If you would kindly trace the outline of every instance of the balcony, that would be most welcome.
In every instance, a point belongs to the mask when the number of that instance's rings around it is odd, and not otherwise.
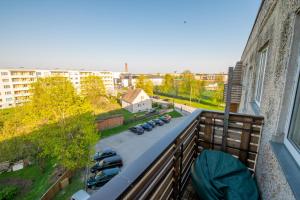
[[[97,191],[90,197],[91,200],[102,199],[110,200],[111,199],[181,199],[186,192],[187,185],[189,184],[190,172],[190,168],[195,158],[200,154],[203,149],[211,149],[222,150],[231,154],[242,162],[255,174],[256,163],[263,123],[263,117],[230,113],[228,121],[224,118],[224,113],[211,111],[196,110],[184,121],[172,130],[162,139],[141,155],[138,159],[133,162],[118,175]]]

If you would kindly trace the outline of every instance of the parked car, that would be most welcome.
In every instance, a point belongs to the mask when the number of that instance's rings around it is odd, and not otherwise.
[[[148,113],[156,113],[156,109],[154,108],[153,108],[149,110]]]
[[[171,121],[166,118],[167,117],[162,116],[158,118],[163,121],[165,123],[169,123]]]
[[[72,195],[72,196],[70,200],[85,200],[89,199],[90,195],[85,191],[84,190],[80,190],[78,191]]]
[[[99,172],[94,176],[89,178],[86,183],[88,188],[92,188],[102,186],[109,181],[116,175],[120,172],[120,168],[118,167],[114,167],[116,168],[105,169]]]
[[[152,126],[147,123],[145,123],[140,126],[142,126],[144,130],[149,131],[153,130],[152,129]]]
[[[157,119],[152,120],[156,123],[156,125],[162,126],[163,124],[164,126],[164,122],[161,120],[157,118]]]
[[[110,157],[116,155],[116,152],[110,148],[108,148],[104,149],[102,150],[104,151],[96,152],[94,156],[94,161],[99,161],[107,157]]]
[[[135,126],[128,129],[131,131],[133,131],[131,132],[138,134],[136,135],[140,135],[144,133],[144,131],[143,127],[139,126]]]
[[[94,172],[100,171],[104,169],[116,167],[122,167],[123,165],[123,163],[121,157],[119,155],[115,155],[115,156],[105,158],[99,162],[97,162],[92,168],[91,166],[90,172],[92,173],[96,173]]]
[[[148,121],[147,123],[152,126],[153,129],[156,125],[156,123],[152,120]]]

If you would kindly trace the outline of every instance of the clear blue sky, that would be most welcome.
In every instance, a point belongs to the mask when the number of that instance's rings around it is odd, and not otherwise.
[[[233,65],[239,60],[255,19],[261,0],[112,0],[0,0],[0,67],[14,67],[65,68],[79,68],[120,71],[124,69],[124,63],[128,62],[130,72],[166,72],[181,71],[188,69],[194,72],[214,72],[227,71],[227,67]]]

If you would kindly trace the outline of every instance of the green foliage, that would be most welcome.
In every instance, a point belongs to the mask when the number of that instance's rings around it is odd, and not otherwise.
[[[15,186],[6,186],[2,188],[0,188],[0,200],[11,200],[15,199],[15,197],[17,194],[19,190],[19,188]]]
[[[136,88],[140,88],[144,90],[149,96],[153,96],[153,90],[154,86],[151,80],[143,75],[142,75],[138,77],[136,84]]]
[[[41,150],[38,154],[42,157],[48,157],[55,158],[63,166],[68,169],[74,169],[82,167],[88,162],[88,158],[91,150],[91,146],[96,142],[97,138],[94,123],[94,118],[91,112],[90,104],[79,97],[76,93],[71,83],[66,79],[62,77],[48,77],[39,79],[33,86],[33,94],[31,104],[34,117],[39,127],[32,136],[32,140],[36,143]]]
[[[95,76],[86,76],[88,77],[84,77],[81,82],[81,94],[93,107],[94,112],[97,113],[102,111],[100,110],[104,110],[110,103],[110,102],[107,96],[106,90],[101,77]]]
[[[22,193],[18,193],[15,199],[29,200],[36,199],[40,199],[40,198],[47,190],[53,183],[52,181],[51,183],[51,178],[53,173],[55,164],[52,160],[48,160],[45,165],[45,169],[42,173],[38,165],[34,164],[27,167],[21,170],[10,172],[0,174],[0,178],[1,182],[7,183],[6,182],[5,180],[10,180],[15,179],[21,181],[16,181],[13,183],[9,183],[13,186],[15,186],[21,188],[25,186],[23,184],[26,184],[27,190]],[[1,188],[2,184],[0,187]]]
[[[166,74],[164,77],[162,84],[160,88],[161,92],[166,93],[172,94],[175,93],[175,77],[170,74]]]
[[[179,98],[186,98],[189,100],[195,101],[199,103],[207,104],[202,101],[212,101],[208,104],[212,104],[221,105],[223,102],[223,96],[224,84],[222,75],[216,77],[216,82],[218,86],[217,90],[213,91],[207,91],[206,86],[211,82],[200,80],[196,80],[192,72],[185,70],[179,77],[175,77],[169,74],[165,75],[162,85],[155,88],[155,93],[159,94],[163,94],[167,96]]]
[[[186,105],[197,108],[205,109],[209,110],[213,110],[224,111],[224,107],[223,106],[219,106],[210,101],[211,100],[207,101],[207,100],[201,103],[195,102],[194,101],[190,102],[189,100],[182,99],[178,98],[174,98],[175,103],[183,104]],[[169,97],[160,95],[161,99],[165,99]],[[191,106],[190,104],[191,103]]]

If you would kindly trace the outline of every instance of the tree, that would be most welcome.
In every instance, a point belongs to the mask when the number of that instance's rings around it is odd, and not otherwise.
[[[32,94],[31,106],[35,121],[39,128],[32,135],[32,139],[40,149],[39,154],[42,157],[50,157],[54,158],[64,167],[68,169],[74,169],[82,167],[88,162],[91,149],[90,147],[94,144],[97,139],[97,136],[94,125],[94,118],[91,112],[91,107],[89,103],[76,94],[71,82],[63,77],[47,77],[45,78],[41,78],[32,85]]]
[[[30,141],[28,140],[28,136],[34,128],[34,124],[31,117],[30,108],[26,103],[24,106],[20,106],[13,108],[9,109],[1,110],[0,117],[0,125],[1,123],[0,130],[0,161],[14,161],[28,157],[30,157],[36,153],[34,147]]]
[[[92,106],[95,113],[101,112],[103,110],[110,104],[110,102],[107,96],[106,90],[101,77],[95,76],[87,76],[82,79],[81,86],[81,94]]]
[[[174,85],[175,77],[170,74],[166,74],[164,77],[161,87],[161,92],[168,94],[172,94],[173,93],[174,95],[175,91],[175,87]]]
[[[136,84],[136,88],[139,88],[144,90],[148,95],[153,96],[153,89],[154,87],[152,81],[148,78],[143,75],[142,75],[138,77]]]
[[[185,70],[181,75],[181,79],[180,83],[179,88],[180,93],[185,95],[186,96],[190,96],[192,91],[195,90],[195,78],[193,74],[188,70]]]

